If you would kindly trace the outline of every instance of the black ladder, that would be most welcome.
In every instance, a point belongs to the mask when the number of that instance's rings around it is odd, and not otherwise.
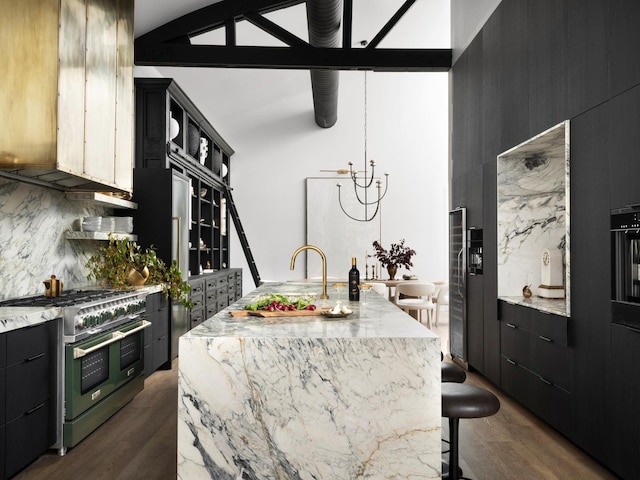
[[[232,218],[247,261],[256,287],[258,287],[261,282],[259,273],[245,233],[240,220],[239,215],[231,194],[231,188],[225,185],[225,193],[227,200],[227,206]]]

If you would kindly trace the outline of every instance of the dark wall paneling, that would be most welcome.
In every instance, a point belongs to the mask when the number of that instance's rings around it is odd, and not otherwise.
[[[529,136],[532,136],[566,119],[567,109],[567,61],[566,57],[567,49],[567,17],[566,4],[553,0],[529,1],[527,29],[527,35],[529,39],[528,52],[529,102]]]
[[[500,32],[501,36],[501,72],[500,91],[503,107],[495,125],[502,132],[502,144],[499,153],[519,144],[530,137],[529,132],[529,101],[528,97],[529,83],[527,30],[528,14],[527,16],[528,4],[527,0],[509,0],[500,4],[502,19]]]
[[[571,290],[571,318],[570,326],[572,353],[575,367],[573,373],[573,440],[588,452],[602,461],[607,458],[607,438],[613,433],[608,418],[608,361],[610,350],[610,257],[609,204],[607,188],[602,179],[608,178],[609,170],[606,160],[609,141],[606,132],[606,125],[611,119],[605,108],[599,108],[590,111],[572,120],[571,127]]]
[[[591,0],[587,3],[582,0],[565,0],[570,14],[568,18],[568,53],[567,58],[569,90],[569,116],[575,116],[602,102],[608,98],[610,91],[609,83],[608,56],[611,50],[609,39],[609,9],[612,2],[608,0]]]
[[[640,378],[632,367],[640,362],[640,340],[612,328],[610,309],[610,252],[609,209],[640,202],[640,162],[637,158],[640,147],[640,56],[636,51],[640,42],[640,3],[636,0],[589,0],[503,0],[474,41],[452,69],[452,196],[455,205],[468,206],[472,223],[483,228],[484,254],[482,320],[470,316],[472,336],[482,337],[482,346],[473,345],[473,363],[481,365],[483,375],[499,386],[501,374],[499,354],[500,338],[497,319],[496,185],[495,156],[567,118],[571,120],[571,316],[570,320],[571,424],[566,433],[576,444],[624,478],[640,478],[640,461],[635,459],[640,448],[640,382],[628,378]],[[483,165],[481,195],[475,182]],[[475,285],[469,300],[477,306]],[[481,208],[469,204],[478,199],[482,202]],[[482,361],[474,358],[482,350]],[[482,324],[482,334],[474,329]]]
[[[484,164],[484,173],[483,177],[484,193],[483,199],[484,205],[483,254],[483,280],[484,296],[483,309],[484,349],[483,354],[484,376],[498,386],[500,379],[500,323],[498,319],[497,288],[497,221],[495,213],[497,209],[497,158]]]

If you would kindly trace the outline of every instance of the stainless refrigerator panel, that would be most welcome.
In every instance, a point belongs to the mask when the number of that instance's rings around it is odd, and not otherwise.
[[[467,359],[466,324],[466,223],[466,208],[459,208],[449,212],[449,272],[450,294],[449,315],[450,351],[452,357],[457,358],[466,363]]]
[[[182,274],[183,279],[187,280],[189,275],[189,231],[191,220],[191,186],[189,178],[175,171],[172,174],[172,189],[173,193],[172,204],[172,246],[171,259],[177,261],[178,266]]]

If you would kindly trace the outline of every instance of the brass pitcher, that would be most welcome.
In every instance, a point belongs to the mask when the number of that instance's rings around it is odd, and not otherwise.
[[[55,297],[59,296],[62,292],[63,288],[63,282],[57,279],[55,275],[51,275],[50,279],[43,282],[45,286],[45,297]]]

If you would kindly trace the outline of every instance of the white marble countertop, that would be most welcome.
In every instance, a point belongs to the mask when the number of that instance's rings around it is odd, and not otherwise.
[[[498,298],[508,303],[519,305],[562,316],[567,316],[566,301],[565,299],[550,299],[533,296],[529,298],[525,298],[521,296],[502,296]]]
[[[356,302],[346,302],[354,312],[347,318],[331,319],[321,316],[269,317],[232,317],[228,312],[241,309],[263,293],[320,293],[319,283],[266,283],[181,337],[179,347],[178,408],[178,478],[184,480],[197,478],[294,479],[351,480],[357,478],[393,479],[404,478],[437,480],[441,477],[441,381],[440,340],[434,333],[376,293],[369,292],[364,306]],[[317,306],[333,306],[337,299],[337,292],[329,292],[329,301],[315,300]]]
[[[0,307],[0,333],[2,333],[17,329],[32,326],[61,317],[62,309],[58,307]],[[149,294],[161,291],[162,289],[160,285],[149,285],[135,288]],[[83,289],[95,288],[96,287],[87,287]]]
[[[438,337],[431,330],[373,291],[368,294],[365,306],[358,302],[348,302],[347,292],[342,293],[341,304],[349,306],[354,312],[345,318],[330,319],[323,316],[271,317],[265,318],[253,316],[241,317],[232,317],[229,312],[235,310],[242,310],[245,305],[253,303],[258,296],[270,293],[281,293],[290,295],[316,293],[320,291],[318,284],[306,282],[295,283],[289,282],[284,283],[274,282],[263,285],[194,329],[186,333],[186,337],[239,337],[262,338],[266,337],[279,338],[293,337],[298,338],[393,338]],[[318,299],[314,303],[319,307],[336,305],[337,293],[328,291],[330,297],[327,301]]]

